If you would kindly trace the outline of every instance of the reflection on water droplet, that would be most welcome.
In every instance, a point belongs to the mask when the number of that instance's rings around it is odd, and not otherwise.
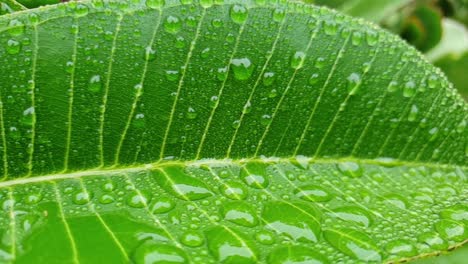
[[[16,19],[11,19],[8,25],[8,33],[13,36],[17,36],[20,35],[24,33],[24,28],[25,28],[24,24],[20,21]]]
[[[275,74],[272,72],[265,72],[263,76],[263,83],[265,86],[269,86],[272,85],[275,79]]]
[[[197,113],[194,108],[190,107],[187,109],[186,118],[189,119],[195,119],[197,117]]]
[[[109,204],[114,202],[115,200],[115,199],[112,195],[108,194],[104,194],[99,198],[99,202],[102,204]]]
[[[130,194],[127,199],[127,204],[132,207],[137,208],[141,208],[146,207],[149,202],[151,197],[150,196],[149,194],[142,192],[135,192],[131,194]]]
[[[355,73],[351,73],[351,75],[349,75],[347,79],[348,81],[348,91],[349,95],[353,95],[357,93],[358,90],[361,83],[361,77],[359,74]]]
[[[223,195],[228,198],[234,200],[242,200],[246,198],[248,193],[243,184],[236,182],[228,182],[225,184],[220,186],[220,190]]]
[[[407,257],[413,256],[417,254],[416,248],[409,241],[403,240],[396,240],[388,243],[385,247],[386,251],[391,254],[400,256]]]
[[[333,196],[331,193],[321,186],[315,185],[310,184],[310,185],[301,186],[295,191],[295,195],[304,200],[314,202],[323,202],[331,200]]]
[[[415,95],[416,91],[416,83],[415,85],[414,81],[408,81],[405,85],[403,91],[403,96],[406,97],[411,97]]]
[[[146,61],[151,61],[155,60],[156,56],[156,52],[155,51],[151,46],[147,46],[146,48],[145,46],[143,57]]]
[[[150,209],[151,213],[155,214],[159,214],[166,213],[170,211],[176,206],[175,202],[171,199],[167,197],[159,197],[150,205]]]
[[[272,245],[275,241],[274,235],[270,232],[265,230],[262,230],[257,233],[255,237],[258,242],[265,245]]]
[[[42,194],[40,193],[32,193],[34,194],[29,194],[25,197],[24,202],[27,204],[35,204],[42,200]]]
[[[92,197],[91,193],[83,191],[79,191],[74,194],[72,199],[74,203],[78,205],[82,205],[86,204],[90,201]]]
[[[17,54],[21,51],[22,46],[20,42],[19,42],[15,40],[11,39],[7,41],[7,45],[6,49],[8,53],[12,55]]]
[[[313,73],[315,74],[312,74],[308,81],[310,85],[313,85],[317,83],[319,79],[319,74],[317,73]]]

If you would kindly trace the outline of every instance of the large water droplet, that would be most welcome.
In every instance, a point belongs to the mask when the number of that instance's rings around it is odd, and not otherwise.
[[[242,226],[249,227],[255,227],[258,223],[258,219],[253,208],[248,204],[244,202],[227,202],[229,203],[224,203],[223,208],[223,215],[224,219],[231,222]]]
[[[16,19],[11,19],[8,25],[8,33],[13,36],[17,36],[20,35],[24,33],[24,28],[25,28],[24,24],[20,21]]]
[[[127,199],[127,204],[132,207],[137,208],[142,208],[147,206],[150,201],[151,196],[147,193],[143,192],[135,192],[131,194],[130,194]]]
[[[86,191],[84,191],[83,190],[75,193],[72,198],[73,202],[78,205],[83,205],[89,203],[92,197],[92,194]]]
[[[223,195],[228,198],[234,200],[242,200],[246,198],[248,193],[243,184],[236,182],[228,182],[225,184],[220,186],[220,190]]]
[[[246,21],[248,13],[248,11],[244,6],[236,4],[231,7],[230,14],[231,19],[236,23],[241,24]]]
[[[174,246],[155,242],[151,240],[147,240],[134,251],[133,259],[136,264],[165,264],[169,263],[172,264],[183,263],[187,263],[188,260],[185,254],[181,249]]]
[[[164,23],[164,27],[166,31],[166,32],[174,34],[180,31],[181,27],[182,27],[182,23],[179,18],[175,16],[169,15],[166,19]]]
[[[388,243],[385,247],[386,251],[391,254],[406,257],[414,256],[417,252],[415,247],[411,243],[411,242],[404,240],[396,240]]]
[[[403,91],[403,96],[406,97],[411,97],[415,95],[416,91],[416,83],[415,85],[414,81],[408,81],[405,85]]]
[[[359,207],[355,206],[344,206],[342,207],[336,208],[332,210],[333,212],[329,214],[334,217],[336,217],[342,220],[353,223],[363,226],[367,228],[372,222],[372,218],[370,214],[365,210]]]
[[[383,259],[379,251],[380,251],[373,239],[366,234],[360,231],[352,229],[345,228],[341,229],[330,229],[324,231],[324,236],[327,241],[334,247],[347,255],[363,261],[372,261],[379,262]]]
[[[178,198],[185,200],[197,200],[206,198],[212,196],[212,192],[208,188],[202,181],[196,178],[192,177],[185,173],[181,167],[175,166],[168,166],[163,169],[156,171],[154,177],[157,182],[164,190]]]
[[[273,250],[268,256],[267,261],[268,264],[322,264],[329,263],[327,259],[322,255],[311,248],[297,245],[291,245],[287,246],[282,246]]]
[[[254,69],[253,65],[250,60],[251,59],[245,58],[237,58],[231,60],[231,67],[233,71],[234,75],[235,78],[239,80],[246,80],[250,78],[252,74]]]
[[[286,235],[292,239],[303,242],[316,242],[320,236],[321,228],[319,211],[313,207],[305,204],[295,203],[271,202],[265,205],[262,217],[266,223],[266,227],[280,234]]]
[[[269,183],[269,180],[266,173],[266,167],[265,163],[261,162],[249,162],[245,164],[244,164],[241,170],[240,174],[240,178],[250,187],[258,189],[262,189],[267,187]]]
[[[176,205],[176,203],[171,199],[167,197],[158,197],[150,206],[150,210],[153,214],[157,214],[166,213],[172,210]]]
[[[204,242],[204,236],[199,233],[195,231],[188,231],[183,234],[180,240],[182,244],[183,244],[189,247],[196,247],[201,246]]]
[[[448,240],[458,241],[456,242],[462,241],[468,238],[468,233],[466,232],[465,225],[462,223],[456,221],[443,219],[437,223],[436,223],[435,227],[440,236]]]
[[[206,231],[206,237],[208,244],[208,248],[210,252],[215,258],[218,263],[232,263],[253,264],[258,262],[257,253],[249,239],[245,235],[223,226],[217,226]]]

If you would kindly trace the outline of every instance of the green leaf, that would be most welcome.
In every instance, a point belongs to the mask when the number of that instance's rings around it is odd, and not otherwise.
[[[6,14],[8,13],[12,13],[16,11],[25,10],[26,8],[15,0],[4,0],[0,1],[0,15]]]
[[[199,3],[147,0],[145,4],[137,1],[67,3],[0,16],[0,142],[0,169],[4,177],[0,184],[0,200],[3,210],[0,220],[0,262],[35,263],[198,263],[278,263],[295,262],[324,263],[370,261],[401,261],[441,254],[467,241],[466,224],[468,134],[466,130],[467,105],[441,73],[412,48],[396,37],[372,25],[326,9],[295,3],[232,1],[222,3],[203,0]]]

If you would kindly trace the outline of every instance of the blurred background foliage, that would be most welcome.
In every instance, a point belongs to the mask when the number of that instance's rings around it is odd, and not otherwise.
[[[466,100],[468,100],[468,0],[301,0],[308,3],[327,6],[355,17],[359,17],[378,24],[390,31],[400,36],[423,53],[429,61],[441,68]],[[438,257],[420,259],[414,262],[418,264],[461,264],[468,263],[468,243],[466,245],[452,252],[449,252]],[[0,0],[0,15],[17,11],[49,4],[55,4],[61,2],[65,2],[69,0]]]

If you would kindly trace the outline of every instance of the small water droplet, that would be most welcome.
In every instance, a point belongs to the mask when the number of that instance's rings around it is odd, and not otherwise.
[[[281,22],[285,17],[286,12],[285,11],[285,10],[280,8],[276,8],[273,12],[273,20],[277,22]]]
[[[154,214],[159,214],[166,213],[170,211],[176,206],[175,202],[171,199],[167,197],[158,197],[150,206],[150,211]]]
[[[321,57],[318,57],[315,62],[314,66],[319,69],[323,67],[325,64],[325,58]]]
[[[357,31],[355,32],[353,32],[352,37],[352,44],[356,46],[360,45],[362,41],[363,37],[363,34],[361,32]]]
[[[369,31],[367,32],[366,33],[366,40],[369,46],[375,46],[377,44],[379,37],[378,33],[374,31]]]
[[[404,257],[408,257],[416,255],[417,252],[415,247],[409,241],[403,240],[396,240],[388,243],[385,247],[386,251],[391,254]]]
[[[89,203],[92,197],[91,193],[84,191],[79,191],[74,194],[72,199],[75,204],[79,205],[83,205]]]
[[[245,189],[243,184],[236,182],[228,182],[225,184],[220,186],[220,190],[223,195],[228,198],[234,200],[242,200],[246,198],[248,193],[249,192]]]
[[[263,83],[265,86],[269,86],[272,85],[275,79],[275,74],[272,72],[265,72],[263,76]]]
[[[408,116],[408,121],[413,122],[416,120],[417,116],[419,111],[417,106],[416,105],[412,105]]]
[[[88,14],[89,10],[88,6],[87,6],[83,4],[78,4],[75,9],[75,15],[78,17],[86,16]]]
[[[89,83],[88,89],[92,92],[95,93],[100,92],[102,88],[101,77],[100,75],[95,75],[90,78]]]
[[[25,26],[24,25],[21,21],[16,19],[11,19],[8,26],[8,33],[13,36],[18,36],[24,33]]]
[[[127,197],[127,204],[132,207],[137,208],[141,208],[146,207],[150,200],[151,196],[148,194],[144,192],[134,192]]]
[[[42,194],[38,193],[32,193],[34,194],[29,194],[25,197],[24,202],[27,204],[36,204],[40,201],[42,200]]]
[[[7,41],[7,45],[6,49],[9,54],[13,55],[18,54],[21,50],[22,46],[20,42],[19,42],[15,40],[11,39]]]
[[[167,70],[166,72],[165,70],[165,75],[167,80],[170,81],[177,81],[179,78],[179,71],[173,70]]]
[[[186,231],[182,236],[180,240],[183,245],[190,247],[196,247],[201,246],[204,242],[204,237],[199,233],[195,231]]]
[[[317,73],[315,73],[311,75],[308,81],[310,85],[313,85],[317,83],[319,79],[319,74]]]
[[[271,122],[272,121],[272,117],[270,115],[266,114],[264,115],[262,115],[260,123],[264,126],[268,126]]]
[[[328,20],[324,22],[324,29],[326,34],[329,35],[336,35],[337,31],[338,31],[338,27],[337,23],[333,20]]]
[[[153,240],[147,240],[138,247],[133,255],[133,259],[136,264],[161,263],[168,263],[173,264],[184,263],[188,263],[188,260],[185,254],[181,249],[171,245],[159,243]]]
[[[347,79],[348,81],[348,93],[351,95],[355,95],[357,92],[361,84],[361,77],[359,74],[355,73],[351,73],[348,77]]]
[[[143,58],[147,61],[151,61],[155,60],[156,56],[156,52],[155,51],[151,46],[147,46],[144,51],[144,53]]]
[[[342,206],[344,207],[339,207],[332,210],[333,212],[329,214],[333,217],[336,217],[342,220],[360,225],[360,226],[369,227],[372,222],[372,218],[370,214],[365,210],[359,207],[355,206]]]
[[[112,195],[108,194],[104,194],[100,196],[99,201],[102,204],[109,204],[114,202],[115,200],[115,199]]]
[[[189,107],[187,110],[186,114],[186,118],[189,119],[195,119],[197,117],[197,113],[195,109],[193,107]]]
[[[164,6],[165,2],[164,0],[146,0],[146,6],[150,7],[148,8],[156,9],[160,8]]]
[[[275,241],[274,235],[270,232],[265,230],[262,230],[257,233],[255,237],[258,242],[265,245],[272,245]]]

